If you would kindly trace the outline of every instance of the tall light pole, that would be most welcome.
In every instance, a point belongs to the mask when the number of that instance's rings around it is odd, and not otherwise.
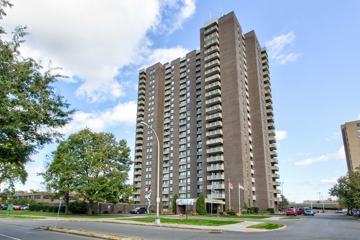
[[[160,143],[158,137],[155,130],[148,124],[145,122],[143,121],[139,123],[151,129],[155,136],[157,141],[157,150],[158,148],[157,155],[157,178],[156,195],[156,215],[155,224],[160,224],[159,206],[160,201],[159,192],[159,187],[160,169]]]

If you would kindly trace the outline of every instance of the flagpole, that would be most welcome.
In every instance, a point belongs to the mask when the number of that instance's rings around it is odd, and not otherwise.
[[[229,202],[229,209],[228,210],[232,209],[231,208],[231,204],[230,193],[230,180],[228,177],[228,188]]]
[[[239,215],[241,215],[241,206],[240,203],[241,204],[240,200],[241,202],[240,197],[240,193],[241,191],[240,186],[240,182],[238,186],[239,196],[239,200],[238,198],[239,203]]]
[[[213,196],[212,198],[213,190],[213,184],[211,184],[211,190],[210,199],[211,203],[210,201],[211,207],[211,215],[212,217],[213,207],[213,202],[212,204],[213,200]]]

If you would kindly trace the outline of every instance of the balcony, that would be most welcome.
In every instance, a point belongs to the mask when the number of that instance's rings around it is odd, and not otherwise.
[[[206,129],[209,130],[214,129],[221,128],[223,124],[222,123],[221,121],[215,121],[217,122],[207,123],[206,125]]]
[[[223,147],[211,147],[213,148],[209,148],[206,150],[207,154],[210,154],[223,153]]]
[[[133,187],[137,188],[141,188],[141,183],[140,182],[133,185],[135,186]]]
[[[217,31],[210,34],[206,34],[205,38],[204,36],[204,41],[206,42],[215,38],[219,38],[219,35]]]
[[[134,182],[140,182],[141,181],[141,177],[136,177],[135,179],[134,177]]]
[[[220,51],[219,46],[215,45],[205,50],[204,53],[206,55],[210,54],[214,52],[219,52]]]
[[[276,144],[272,143],[274,144],[271,144],[269,145],[270,149],[270,151],[273,151],[277,149]]]
[[[135,144],[136,142],[136,145],[142,145],[143,144],[143,140],[136,140]]]
[[[206,91],[210,91],[216,89],[221,89],[221,85],[220,81],[215,81],[217,82],[214,82],[210,84],[205,85],[205,89]]]
[[[213,45],[219,45],[219,39],[217,38],[213,38],[207,41],[205,41],[204,46],[206,48],[207,48]]]
[[[205,96],[207,99],[215,97],[221,96],[221,90],[217,89],[216,90],[212,90],[212,91],[206,93]]]
[[[270,154],[271,158],[273,158],[277,157],[277,155],[276,151],[271,151]]]
[[[207,162],[209,163],[218,162],[223,162],[224,160],[224,156],[222,155],[218,155],[216,156],[212,156],[207,158]]]
[[[135,157],[142,157],[142,152],[140,151],[135,153]]]
[[[214,113],[216,114],[208,115],[206,117],[206,121],[211,121],[218,120],[222,119],[222,113]]]
[[[224,171],[224,164],[211,164],[211,165],[207,167],[207,171]]]
[[[136,152],[142,151],[142,146],[136,146],[135,149]]]
[[[140,170],[136,170],[138,171],[134,171],[134,175],[141,175],[142,173],[142,171]]]
[[[273,164],[277,164],[278,162],[277,158],[271,158],[271,163]]]
[[[271,166],[272,171],[279,171],[279,167],[275,165]]]
[[[211,54],[206,56],[204,59],[205,63],[206,63],[215,59],[220,59],[220,55],[219,52],[215,52]]]
[[[210,107],[206,107],[205,111],[207,115],[208,114],[209,115],[214,113],[218,113],[222,112],[222,107],[219,103],[218,105],[215,105]]]
[[[207,70],[211,68],[216,66],[220,66],[220,60],[218,59],[211,61],[207,63],[204,65],[205,69],[206,70]]]
[[[224,180],[224,174],[215,174],[207,176],[207,180],[211,181],[212,180]]]
[[[275,179],[279,179],[280,177],[280,175],[278,174],[274,174],[271,176]]]
[[[224,190],[225,188],[225,184],[210,184],[212,185],[207,185],[207,189],[209,190],[213,189],[217,189]]]
[[[205,101],[205,104],[207,107],[213,105],[222,103],[221,102],[221,97],[215,97],[217,98],[213,98]]]
[[[220,81],[220,75],[218,72],[217,74],[206,77],[205,78],[205,82],[206,84],[211,83],[215,81]]]
[[[217,194],[213,193],[215,194],[207,194],[207,198],[210,199],[225,199],[225,194],[224,193],[222,194]]]
[[[205,29],[204,34],[207,35],[208,35],[216,31],[218,31],[218,28],[217,24],[214,25]]]
[[[145,90],[143,89],[139,89],[138,94],[139,95],[145,95]]]
[[[206,145],[209,146],[219,145],[221,144],[222,146],[223,142],[223,139],[221,138],[214,138],[216,139],[211,139],[206,141]]]
[[[222,129],[218,129],[220,130],[215,130],[206,132],[206,137],[211,138],[221,136],[223,135],[223,133]]]
[[[133,198],[134,202],[140,202],[140,197],[135,197]]]

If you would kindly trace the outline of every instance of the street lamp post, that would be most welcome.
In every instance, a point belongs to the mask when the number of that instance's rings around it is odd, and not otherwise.
[[[160,223],[159,206],[160,201],[159,192],[159,187],[160,169],[160,143],[157,135],[155,130],[148,124],[145,122],[143,121],[139,123],[151,129],[155,136],[157,141],[157,150],[158,148],[157,155],[157,178],[156,195],[156,215],[155,224],[159,225]]]

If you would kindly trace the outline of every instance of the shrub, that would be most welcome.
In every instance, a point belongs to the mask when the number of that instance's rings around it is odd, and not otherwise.
[[[236,211],[233,209],[228,209],[226,213],[231,216],[235,216],[236,215]]]
[[[205,198],[203,194],[204,193],[200,193],[198,199],[197,197],[196,206],[196,212],[200,215],[206,215],[207,211],[206,212]]]
[[[266,211],[271,214],[274,214],[275,213],[274,208],[268,208]]]
[[[247,208],[247,213],[250,214],[258,214],[259,212],[259,208],[257,207],[251,207]]]
[[[74,214],[83,214],[87,213],[87,207],[86,203],[82,202],[74,201],[69,204],[69,211],[73,213]]]

